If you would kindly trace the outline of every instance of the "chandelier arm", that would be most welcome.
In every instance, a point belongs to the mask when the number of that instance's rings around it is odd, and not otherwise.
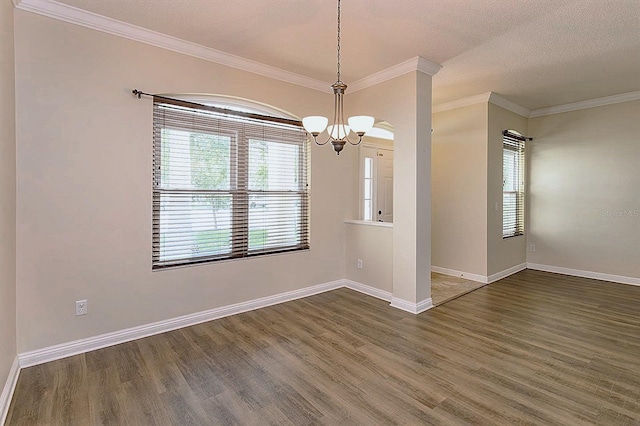
[[[350,144],[354,146],[355,146],[359,145],[362,141],[362,136],[358,136],[358,140],[357,142],[353,142],[347,137],[344,139]]]
[[[317,145],[322,146],[326,145],[327,143],[331,141],[331,137],[329,136],[326,141],[321,143],[319,142],[318,141],[316,136],[313,136],[314,141]]]
[[[347,125],[344,116],[344,97],[347,86],[341,80],[341,66],[340,62],[341,58],[341,0],[337,0],[337,45],[336,49],[337,63],[337,81],[331,86],[334,94],[334,112],[332,125],[327,127],[328,139],[324,142],[318,142],[317,137],[319,133],[312,134],[315,143],[321,146],[331,142],[335,151],[339,155],[346,143],[353,145],[359,145],[362,141],[364,134],[363,132],[353,132],[357,137],[357,142],[352,141],[348,136],[352,129],[347,132]]]

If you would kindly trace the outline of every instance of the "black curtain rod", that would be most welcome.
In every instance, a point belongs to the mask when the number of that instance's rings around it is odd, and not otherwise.
[[[136,95],[138,99],[141,99],[142,96],[149,96],[153,97],[154,95],[147,93],[141,91],[137,89],[133,89],[132,92],[132,94]]]
[[[139,100],[143,96],[148,96],[160,99],[170,104],[189,108],[193,108],[210,111],[218,113],[237,116],[289,125],[298,127],[302,127],[302,122],[298,120],[276,117],[254,113],[218,107],[191,102],[143,92],[137,89],[133,89],[132,92]]]
[[[510,132],[511,131],[505,130],[501,133],[503,133],[503,136],[507,136],[518,140],[525,141],[531,141],[534,139],[531,137],[529,137]]]

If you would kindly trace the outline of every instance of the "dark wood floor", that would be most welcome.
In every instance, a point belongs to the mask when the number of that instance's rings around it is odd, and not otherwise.
[[[342,289],[84,354],[22,370],[6,424],[68,425],[113,424],[118,425],[292,424],[369,425],[380,424],[505,425],[528,424],[551,425],[640,425],[640,288],[527,270],[416,316],[389,307],[387,303],[346,289]]]

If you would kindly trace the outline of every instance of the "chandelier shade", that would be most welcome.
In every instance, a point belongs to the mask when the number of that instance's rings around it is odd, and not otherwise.
[[[302,122],[305,129],[308,132],[313,135],[316,136],[324,131],[328,124],[328,118],[321,116],[309,116],[303,118]]]
[[[349,133],[351,129],[348,125],[329,125],[327,128],[327,132],[330,136],[331,138],[336,139],[342,139],[346,137]]]
[[[330,142],[338,155],[342,150],[344,146],[347,142],[353,145],[357,145],[361,143],[363,137],[373,126],[375,121],[374,117],[361,115],[350,117],[346,123],[344,119],[344,95],[347,85],[341,81],[340,74],[340,59],[341,23],[340,19],[341,13],[341,0],[338,0],[337,17],[337,80],[331,87],[334,94],[334,111],[332,124],[328,125],[329,119],[322,116],[312,116],[304,117],[302,121],[305,129],[313,138],[316,144],[320,145],[324,145]],[[318,142],[317,137],[326,129],[329,137],[323,142]],[[357,135],[357,141],[353,141],[348,138],[351,131]]]
[[[348,119],[348,123],[351,128],[355,133],[359,135],[363,135],[367,132],[373,127],[374,123],[374,117],[368,116],[353,116]]]

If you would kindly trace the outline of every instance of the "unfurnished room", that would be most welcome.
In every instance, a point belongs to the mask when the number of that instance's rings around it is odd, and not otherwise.
[[[0,425],[639,425],[640,413],[640,0],[0,0]]]

